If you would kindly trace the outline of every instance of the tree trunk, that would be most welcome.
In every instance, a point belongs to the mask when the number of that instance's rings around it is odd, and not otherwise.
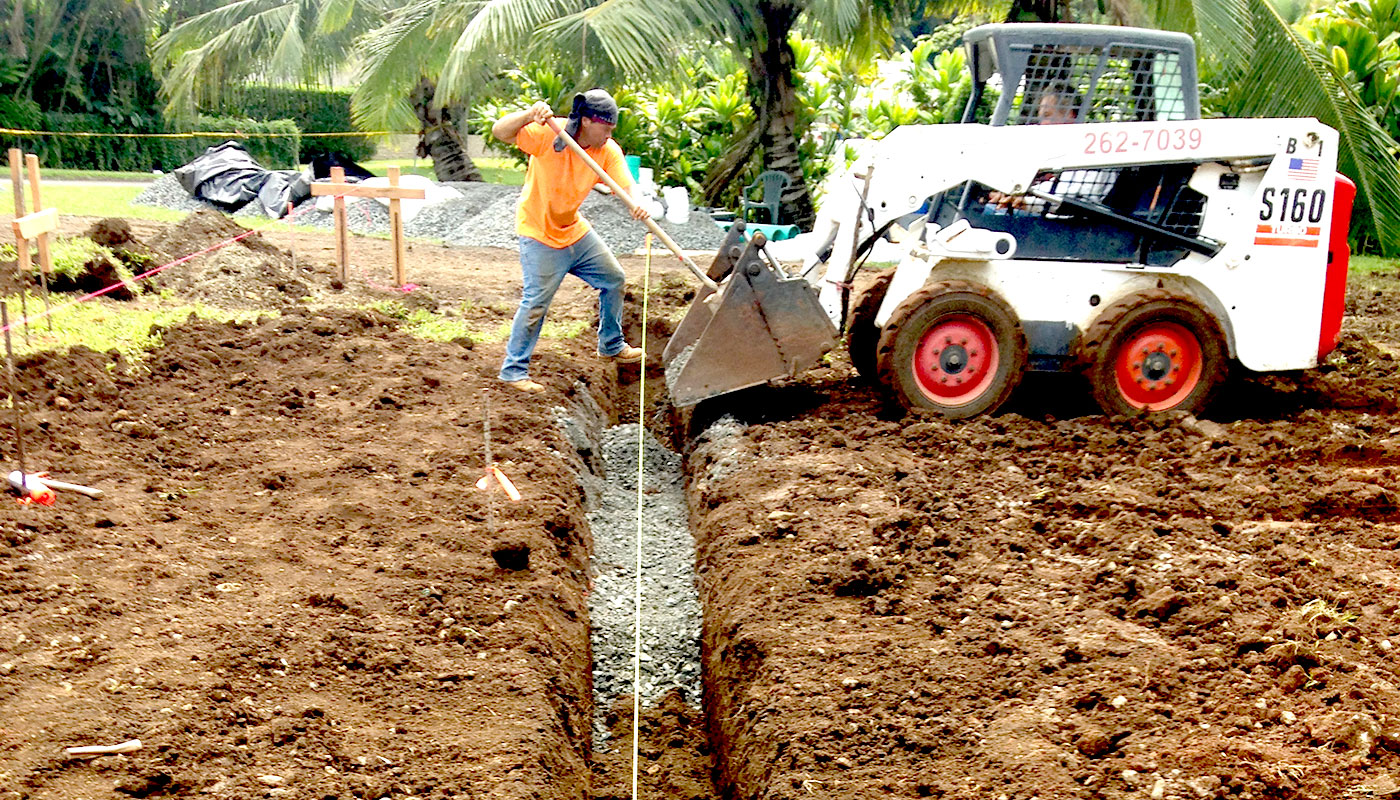
[[[461,105],[438,108],[434,104],[435,85],[424,77],[414,90],[410,98],[420,122],[420,134],[416,152],[421,157],[431,157],[437,181],[482,181],[482,174],[468,155],[464,136],[459,126],[466,115],[466,107]]]
[[[23,63],[27,58],[27,51],[25,37],[26,22],[23,4],[22,0],[12,0],[13,6],[8,28],[8,44],[7,51],[9,56],[17,62]]]
[[[792,179],[783,194],[780,214],[783,221],[808,229],[814,224],[815,216],[810,190],[806,183],[799,154],[796,130],[796,92],[793,80],[794,57],[787,40],[796,18],[792,7],[760,2],[762,30],[755,31],[746,66],[750,98],[755,114],[754,127],[741,133],[726,154],[711,165],[703,183],[704,203],[715,205],[727,187],[743,175],[755,149],[762,148],[764,169],[783,171]]]
[[[789,7],[764,7],[767,34],[757,38],[748,65],[750,91],[755,101],[759,145],[763,151],[764,169],[782,171],[792,179],[783,194],[780,212],[783,220],[809,230],[816,219],[810,189],[806,183],[800,158],[796,129],[796,91],[793,80],[794,56],[787,40],[796,18]]]

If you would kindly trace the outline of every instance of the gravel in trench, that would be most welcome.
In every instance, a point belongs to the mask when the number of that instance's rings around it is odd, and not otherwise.
[[[694,544],[688,525],[681,457],[665,449],[650,432],[644,432],[642,517],[641,701],[645,707],[676,687],[688,703],[698,707],[701,698],[700,643],[701,614],[696,584]],[[638,424],[616,426],[604,432],[601,447],[606,473],[596,508],[588,516],[594,539],[593,586],[590,598],[595,696],[595,744],[605,751],[607,733],[602,721],[604,711],[620,697],[632,694],[634,637],[637,516]]]

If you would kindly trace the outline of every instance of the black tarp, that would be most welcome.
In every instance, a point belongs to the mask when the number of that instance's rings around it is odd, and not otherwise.
[[[323,180],[329,178],[331,167],[339,166],[343,168],[348,179],[364,180],[376,176],[343,153],[337,152],[331,152],[314,157],[311,162],[313,180]]]
[[[256,198],[264,214],[273,218],[285,216],[289,202],[295,205],[310,196],[310,185],[298,171],[270,171],[257,163],[239,143],[231,141],[207,149],[203,154],[173,172],[184,189],[194,197],[211,203],[229,211],[235,211]]]

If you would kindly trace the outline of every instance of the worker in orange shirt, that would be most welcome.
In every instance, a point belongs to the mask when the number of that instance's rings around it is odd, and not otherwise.
[[[574,274],[599,292],[598,355],[622,363],[637,363],[644,357],[641,349],[627,344],[620,329],[625,275],[609,248],[578,211],[600,177],[545,124],[554,114],[548,103],[538,101],[530,108],[507,115],[493,124],[492,133],[497,140],[517,146],[530,156],[517,216],[523,282],[522,298],[514,318],[505,358],[498,377],[512,387],[527,392],[541,392],[545,387],[529,378],[529,363],[553,297],[566,275]],[[620,114],[617,103],[607,91],[595,88],[575,96],[565,129],[617,183],[631,194],[634,186],[620,146],[610,138]],[[632,216],[642,221],[650,215],[639,205],[633,205]]]

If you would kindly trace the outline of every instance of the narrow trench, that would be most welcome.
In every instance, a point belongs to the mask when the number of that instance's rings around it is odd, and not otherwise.
[[[598,800],[632,797],[632,703],[634,668],[639,479],[642,546],[640,672],[641,717],[638,753],[639,791],[648,797],[714,799],[713,760],[701,704],[704,695],[700,643],[702,614],[696,582],[694,538],[689,526],[682,458],[639,423],[610,425],[598,405],[587,398],[560,421],[587,469],[581,473],[593,542],[589,607],[593,664],[594,708],[592,751],[592,797]]]

